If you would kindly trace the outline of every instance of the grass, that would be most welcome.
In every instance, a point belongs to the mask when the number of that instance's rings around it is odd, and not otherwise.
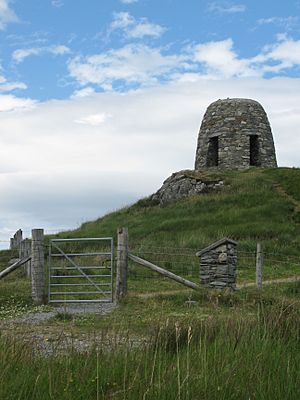
[[[0,345],[0,400],[76,399],[168,399],[173,400],[224,399],[291,400],[300,398],[300,355],[298,350],[300,342],[300,282],[290,282],[265,285],[261,293],[253,287],[246,287],[235,292],[202,290],[198,292],[188,290],[175,283],[130,264],[128,296],[113,313],[100,317],[94,314],[76,315],[60,313],[46,323],[36,325],[10,324],[9,320],[36,309],[30,298],[30,283],[19,269],[0,282],[0,320],[6,320],[1,324]],[[222,192],[197,196],[161,207],[146,198],[131,206],[84,224],[75,231],[60,233],[58,237],[89,237],[114,236],[119,226],[129,227],[130,251],[191,279],[198,283],[198,261],[195,252],[226,235],[238,241],[238,283],[255,282],[255,249],[258,240],[264,248],[264,280],[284,278],[299,274],[300,223],[298,206],[300,199],[300,169],[279,168],[272,170],[251,169],[243,172],[205,173],[205,180],[223,179],[226,184]],[[65,334],[81,342],[89,335],[92,347],[78,352],[72,347],[64,352],[46,353],[46,340],[58,343]],[[8,251],[0,253],[0,270],[5,267],[14,254]],[[43,341],[38,349],[36,343],[38,339]]]
[[[87,331],[100,330],[125,331],[135,335],[147,336],[152,331],[153,327],[167,321],[178,322],[188,324],[190,320],[200,319],[204,320],[212,316],[216,317],[245,315],[251,319],[253,315],[257,313],[257,308],[260,304],[269,305],[280,308],[283,303],[293,304],[293,307],[299,307],[299,299],[300,281],[276,285],[266,286],[261,294],[253,287],[245,288],[236,292],[212,290],[202,290],[198,292],[187,289],[180,289],[171,293],[157,293],[152,297],[130,294],[114,312],[101,318],[95,314],[85,315],[74,315],[71,320],[68,314],[65,320],[61,314],[50,322],[53,327],[68,327],[75,331]]]
[[[297,168],[278,168],[280,169],[275,169],[266,171],[266,174],[269,176],[284,188],[287,193],[292,196],[295,200],[300,201],[300,190],[299,169]]]
[[[115,236],[116,231],[119,226],[127,226],[129,230],[130,249],[133,251],[141,245],[148,247],[171,247],[190,248],[199,250],[221,237],[228,236],[238,241],[240,251],[254,251],[258,240],[262,242],[266,250],[270,252],[297,255],[300,242],[300,225],[295,217],[294,206],[289,199],[277,191],[278,183],[292,196],[296,195],[298,186],[300,186],[300,169],[279,169],[274,170],[262,170],[252,169],[241,172],[222,172],[220,177],[227,183],[224,191],[196,196],[165,206],[153,206],[147,199],[93,221],[85,223],[75,231],[62,233],[58,237],[84,237]]]
[[[250,169],[246,171],[237,171],[205,173],[204,180],[224,179],[226,185],[223,191],[193,197],[164,206],[154,205],[147,197],[133,205],[107,215],[95,221],[85,223],[75,231],[60,233],[58,237],[86,237],[115,236],[118,226],[127,226],[129,230],[129,243],[130,251],[191,280],[198,281],[198,261],[195,252],[226,235],[238,242],[238,283],[253,282],[255,278],[255,249],[258,241],[262,244],[265,254],[264,279],[286,278],[298,273],[300,266],[299,248],[300,244],[300,223],[294,202],[298,199],[293,197],[300,186],[300,169],[279,168],[271,170]],[[151,291],[176,289],[176,284],[160,279],[155,279],[155,275],[148,272],[142,272],[140,268],[130,264],[129,290],[140,291]],[[184,249],[184,255],[176,254],[178,249]],[[148,282],[144,286],[141,282]]]
[[[29,345],[22,345],[17,341],[0,338],[0,379],[7,384],[0,386],[0,398],[8,400],[17,398],[34,400],[39,399],[180,399],[299,399],[299,379],[300,353],[299,310],[292,301],[271,300],[254,293],[248,293],[248,300],[240,298],[252,312],[246,315],[236,308],[237,305],[231,294],[221,294],[223,304],[218,303],[217,308],[233,310],[232,312],[212,314],[205,318],[196,312],[188,316],[162,319],[162,315],[153,320],[145,343],[132,347],[129,336],[121,343],[111,341],[111,348],[96,342],[93,350],[85,354],[71,352],[67,354],[44,357],[34,353]],[[120,332],[124,334],[126,326],[111,327],[109,333],[112,337]],[[177,306],[181,301],[180,296],[176,296],[173,300]],[[172,303],[172,299],[168,298],[167,302]],[[169,307],[166,303],[165,307],[167,312]]]
[[[31,282],[23,277],[20,277],[16,279],[11,278],[6,281],[0,281],[0,320],[13,319],[21,316],[29,312],[36,312],[50,309],[47,306],[36,306],[33,302],[31,295]]]

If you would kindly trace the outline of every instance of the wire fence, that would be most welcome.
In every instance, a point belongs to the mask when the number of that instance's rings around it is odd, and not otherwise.
[[[149,261],[158,266],[183,277],[198,279],[199,274],[199,260],[196,255],[197,249],[189,248],[163,247],[146,247],[142,245],[136,245],[129,251],[133,254],[148,261]],[[129,279],[137,280],[144,279],[157,279],[158,275],[131,262],[129,264]]]
[[[173,273],[196,283],[200,283],[200,262],[199,258],[196,254],[199,248],[188,247],[162,246],[151,246],[140,243],[135,243],[130,249],[131,253]],[[271,251],[265,248],[263,252],[263,284],[279,283],[291,280],[296,280],[300,279],[300,256]],[[169,280],[149,270],[130,261],[128,277],[129,279],[129,286],[131,290],[140,290],[140,286],[145,290],[159,290],[160,287],[167,287]],[[255,285],[256,275],[256,250],[246,250],[237,248],[237,264],[236,275],[238,287]],[[19,257],[18,249],[12,249],[4,252],[0,252],[0,271],[7,267],[12,259]],[[44,249],[46,258],[48,258],[49,243],[45,240]],[[116,254],[115,252],[114,264],[116,265]]]
[[[195,255],[199,249],[193,248],[163,247],[154,247],[136,244],[130,251],[131,253],[173,273],[199,284],[200,279],[199,275],[200,271],[200,262],[199,257]],[[300,279],[300,257],[265,251],[263,254],[263,281],[268,284],[273,282],[278,283],[291,280],[295,280]],[[236,272],[237,284],[241,287],[251,285],[255,285],[256,275],[256,251],[251,251],[237,250],[237,267]],[[140,279],[146,283],[151,281],[164,279],[155,273],[131,262],[129,264],[129,280],[137,282],[132,286],[137,288],[137,283]]]

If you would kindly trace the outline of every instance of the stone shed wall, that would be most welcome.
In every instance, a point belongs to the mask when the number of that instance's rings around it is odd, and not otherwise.
[[[248,99],[227,99],[216,101],[209,106],[205,114],[200,128],[196,153],[195,168],[197,170],[205,168],[232,169],[244,169],[253,166],[265,168],[277,167],[274,144],[270,125],[266,114],[262,106],[256,101]]]

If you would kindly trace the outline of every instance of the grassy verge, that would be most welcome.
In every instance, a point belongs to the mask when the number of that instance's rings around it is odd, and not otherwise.
[[[111,399],[219,399],[299,399],[299,375],[300,361],[299,310],[289,301],[275,301],[270,303],[258,297],[256,303],[249,314],[239,312],[211,315],[206,318],[192,317],[156,318],[147,322],[151,329],[146,343],[134,347],[126,340],[121,344],[109,347],[96,343],[94,350],[86,354],[70,353],[64,356],[41,357],[33,353],[32,348],[0,337],[0,380],[6,384],[0,386],[0,397],[7,400],[14,399]],[[181,296],[176,296],[173,300],[177,306]],[[126,325],[113,331],[116,335]],[[217,303],[220,308],[230,305]]]

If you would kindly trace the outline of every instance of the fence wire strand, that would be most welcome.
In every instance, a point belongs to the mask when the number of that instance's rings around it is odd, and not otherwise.
[[[198,256],[196,256],[197,249],[193,248],[168,247],[161,247],[147,246],[140,244],[129,250],[131,253],[149,261],[176,274],[199,280],[200,261]],[[282,271],[283,275],[287,273],[287,266],[295,267],[300,266],[300,257],[290,256],[268,252],[264,252],[263,256],[266,280],[273,276],[272,271]],[[237,250],[238,261],[237,270],[237,278],[238,280],[255,282],[256,264],[256,251],[243,251]],[[134,279],[162,279],[158,275],[151,271],[141,269],[130,263],[130,277]]]

